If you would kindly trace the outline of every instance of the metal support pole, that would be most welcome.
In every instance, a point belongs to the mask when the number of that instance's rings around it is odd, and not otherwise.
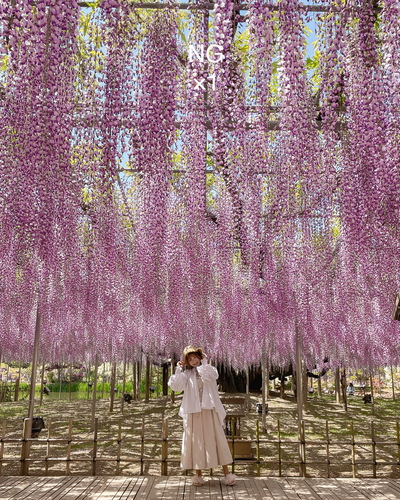
[[[303,387],[302,364],[302,342],[300,328],[299,328],[296,314],[295,321],[296,356],[296,386],[298,423],[299,456],[299,473],[301,477],[305,477],[305,458],[304,435],[303,412]]]
[[[137,367],[137,361],[133,361],[132,366],[132,389],[133,393],[132,395],[134,400],[137,400],[137,370],[136,365]]]
[[[203,29],[205,50],[208,50],[209,46],[209,11],[207,10],[204,14],[203,25]],[[208,80],[209,79],[205,78],[205,84],[204,101],[205,111],[208,105],[209,96],[208,85]],[[207,213],[207,175],[204,175],[204,212]],[[207,157],[208,135],[208,131],[206,126],[205,131],[205,154]],[[208,75],[208,61],[206,57],[204,60],[204,74]],[[207,160],[204,168],[207,170]]]
[[[391,372],[391,379],[392,391],[392,395],[394,401],[395,399],[395,391],[394,378],[393,371],[393,367],[391,364],[390,368]]]
[[[95,422],[96,403],[97,397],[97,389],[98,369],[98,354],[95,355],[94,377],[93,387],[92,400],[92,406],[91,427],[91,432],[94,432]]]
[[[110,412],[113,412],[114,404],[115,391],[116,371],[116,364],[115,360],[112,364],[111,378],[110,391]]]
[[[105,387],[105,362],[103,363],[102,380],[102,394],[101,399],[104,399]]]
[[[302,380],[303,384],[302,389],[303,393],[302,402],[303,412],[306,412],[308,408],[308,377],[305,369],[303,369],[302,372]]]
[[[249,368],[247,365],[246,370],[246,411],[249,411],[250,409],[250,402],[249,383]]]
[[[90,387],[90,376],[91,366],[89,361],[88,365],[87,376],[87,398],[89,401]]]
[[[175,356],[174,354],[171,358],[171,375],[175,374],[174,373],[175,367]],[[174,403],[175,403],[175,393],[172,389],[171,391],[171,402]]]
[[[338,405],[341,401],[340,381],[340,375],[339,368],[336,368],[335,371],[335,390],[336,402]]]
[[[40,336],[41,317],[38,302],[37,309],[33,352],[33,356],[31,376],[30,393],[28,413],[28,418],[24,420],[23,439],[21,454],[21,467],[20,469],[21,475],[28,475],[29,469],[29,462],[25,459],[29,458],[30,450],[30,442],[27,440],[31,438],[32,428],[32,422],[34,410],[34,402],[36,378],[37,365]]]
[[[266,355],[265,350],[263,350],[262,357],[262,426],[265,432],[266,428],[266,401],[268,398],[268,386],[267,386],[269,378],[267,371]]]
[[[142,358],[139,358],[137,362],[137,375],[136,379],[137,383],[137,400],[140,400],[141,396],[141,386],[142,368]]]
[[[37,307],[37,311],[35,329],[34,345],[33,352],[33,357],[31,377],[30,394],[28,416],[29,419],[32,419],[34,410],[34,400],[36,379],[37,365],[38,355],[40,336],[40,330],[41,318],[39,308],[39,304]]]
[[[69,401],[73,400],[72,399],[72,363],[70,363],[69,370]]]
[[[19,360],[19,367],[18,376],[15,388],[14,401],[18,401],[19,397],[19,385],[21,381],[21,360]]]
[[[373,410],[374,408],[374,394],[373,379],[373,375],[371,371],[370,376],[370,385],[371,389],[372,405]]]
[[[124,410],[124,404],[125,400],[124,398],[126,382],[126,367],[127,363],[126,358],[126,353],[124,356],[123,372],[122,391],[122,395],[121,410],[122,414]]]
[[[41,378],[40,395],[40,406],[42,406],[43,398],[44,380],[45,363],[43,363],[41,373]]]
[[[58,373],[59,389],[59,400],[61,400],[62,383],[62,378],[61,374],[62,370],[59,364]]]
[[[345,411],[347,412],[348,408],[347,403],[347,382],[346,371],[344,367],[342,374],[341,383],[343,402],[343,406]]]
[[[151,377],[150,370],[150,360],[148,354],[146,357],[146,370],[145,389],[145,401],[148,402],[150,398],[150,375]]]
[[[297,407],[298,421],[299,425],[302,420],[303,416],[303,391],[302,368],[302,346],[301,335],[300,330],[297,323],[297,317],[295,323],[295,329],[296,351],[296,389]]]

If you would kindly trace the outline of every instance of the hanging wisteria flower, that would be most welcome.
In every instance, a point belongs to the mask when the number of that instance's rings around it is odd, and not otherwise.
[[[301,343],[304,366],[323,366],[328,357],[330,366],[374,366],[399,363],[400,325],[391,319],[391,306],[400,281],[399,189],[400,19],[397,0],[384,0],[378,10],[373,0],[322,1],[324,8],[318,18],[318,47],[311,81],[307,64],[305,28],[312,15],[298,0],[252,1],[245,17],[232,0],[216,0],[214,11],[198,1],[191,4],[191,12],[182,15],[176,2],[151,11],[126,0],[102,0],[97,7],[79,9],[79,1],[36,0],[0,1],[0,345],[3,359],[31,359],[36,310],[42,317],[40,356],[42,361],[117,360],[177,355],[187,343],[205,345],[214,358],[240,368],[260,363],[264,351],[271,366],[295,364],[296,339]],[[188,44],[209,49],[213,43],[221,57],[188,60]]]

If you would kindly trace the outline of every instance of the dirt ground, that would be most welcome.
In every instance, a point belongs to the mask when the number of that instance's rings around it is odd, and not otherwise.
[[[180,400],[179,395],[174,403],[167,397],[142,401],[133,401],[122,408],[121,398],[116,399],[112,414],[108,400],[96,400],[96,415],[98,419],[97,450],[94,450],[93,433],[91,429],[92,401],[84,399],[70,401],[63,399],[43,400],[42,406],[36,401],[34,415],[44,417],[46,427],[31,446],[29,473],[34,475],[93,474],[93,453],[97,455],[95,474],[125,475],[138,474],[160,474],[179,475],[184,474],[179,464],[182,429],[182,422],[178,415]],[[307,411],[304,415],[306,451],[306,475],[310,477],[352,477],[354,470],[357,477],[373,477],[374,471],[377,477],[400,478],[400,436],[398,419],[400,402],[389,398],[376,398],[374,405],[365,405],[360,395],[349,398],[348,411],[344,412],[343,405],[335,403],[332,395],[318,396],[314,394],[309,397]],[[262,430],[261,417],[256,410],[256,403],[261,401],[261,394],[251,393],[249,410],[240,420],[240,437],[252,441],[250,452],[254,460],[246,458],[235,463],[235,473],[239,475],[299,475],[299,452],[296,402],[290,395],[282,399],[274,392],[268,401],[269,409],[266,419],[266,430]],[[22,421],[28,411],[28,401],[1,403],[0,418],[3,422],[3,442],[0,446],[1,469],[0,475],[19,475],[21,453]],[[163,422],[168,417],[167,441],[168,451],[167,471],[162,468]],[[259,442],[257,447],[256,419],[260,420]],[[227,407],[228,413],[238,408]],[[331,464],[327,466],[327,450]],[[228,394],[229,398],[243,395]],[[262,462],[256,463],[257,454]]]

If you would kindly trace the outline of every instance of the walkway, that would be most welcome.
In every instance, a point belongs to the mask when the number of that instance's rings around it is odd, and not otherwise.
[[[349,500],[390,500],[400,499],[400,480],[382,479],[318,479],[288,478],[239,478],[235,487],[228,487],[222,484],[217,477],[208,480],[205,486],[198,488],[192,487],[190,478],[172,476],[166,477],[146,476],[124,477],[99,476],[95,477],[71,476],[56,477],[18,476],[0,476],[0,500],[7,500],[128,500],[132,499],[139,500],[191,500],[195,499],[210,500],[261,500],[265,499],[280,500]]]

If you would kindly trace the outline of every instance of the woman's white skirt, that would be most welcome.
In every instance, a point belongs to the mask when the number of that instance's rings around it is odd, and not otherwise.
[[[182,444],[182,452],[181,467],[184,469],[201,469],[214,468],[220,465],[226,465],[232,463],[232,457],[226,437],[218,416],[214,409],[209,410],[203,409],[201,412],[189,414],[187,424],[184,429]]]

